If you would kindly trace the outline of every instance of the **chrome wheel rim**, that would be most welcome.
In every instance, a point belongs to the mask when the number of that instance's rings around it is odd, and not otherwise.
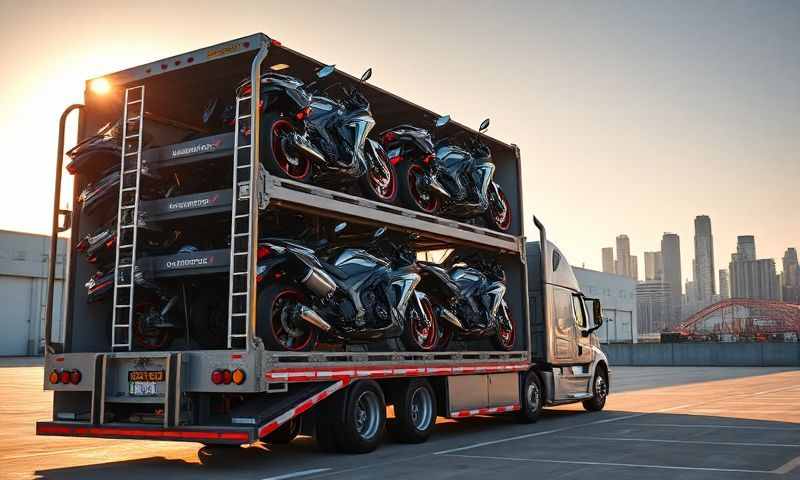
[[[355,415],[356,432],[365,440],[370,440],[377,434],[380,424],[379,401],[375,392],[371,391],[365,391],[360,394],[356,402]]]
[[[533,412],[537,411],[539,407],[540,394],[538,386],[532,381],[528,386],[526,390],[526,400],[528,404],[528,409]]]
[[[595,395],[600,401],[605,401],[608,391],[607,383],[602,375],[599,375],[595,382]]]
[[[431,394],[429,390],[423,387],[418,387],[412,394],[410,405],[410,411],[411,421],[415,428],[420,431],[424,431],[430,426],[433,416],[433,403]]]

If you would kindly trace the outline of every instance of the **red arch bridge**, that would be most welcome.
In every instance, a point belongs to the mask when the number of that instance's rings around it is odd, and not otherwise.
[[[734,298],[724,300],[704,308],[694,314],[681,323],[676,330],[683,336],[694,337],[714,336],[728,334],[743,337],[754,337],[771,334],[800,333],[800,305],[771,300]]]

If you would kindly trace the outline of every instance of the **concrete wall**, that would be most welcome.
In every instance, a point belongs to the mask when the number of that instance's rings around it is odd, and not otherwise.
[[[604,324],[597,332],[601,342],[606,343],[624,342],[625,343],[636,342],[638,337],[637,322],[636,293],[636,281],[631,278],[573,266],[573,270],[582,292],[588,297],[598,298],[601,302],[604,314]]]
[[[3,332],[0,336],[0,356],[17,355],[33,355],[41,353],[42,349],[47,289],[47,275],[49,251],[49,237],[40,235],[0,230],[0,328]],[[54,296],[54,339],[59,341],[62,328],[62,296],[65,240],[60,238],[56,269],[56,282]]]
[[[602,348],[609,358],[611,365],[628,366],[800,366],[800,343],[642,343],[638,344],[604,344]]]

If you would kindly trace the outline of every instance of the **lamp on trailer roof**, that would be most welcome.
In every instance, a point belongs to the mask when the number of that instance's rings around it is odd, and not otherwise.
[[[284,70],[289,68],[291,67],[287,64],[283,63],[280,63],[272,65],[269,68],[274,71],[279,71]]]
[[[90,81],[90,90],[94,93],[100,95],[104,95],[111,91],[111,85],[109,81],[105,78],[98,78]]]

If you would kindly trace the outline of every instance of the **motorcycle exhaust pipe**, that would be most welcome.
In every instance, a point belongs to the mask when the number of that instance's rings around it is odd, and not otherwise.
[[[324,320],[318,313],[309,307],[301,304],[299,314],[300,318],[322,330],[327,332],[331,329],[331,325]]]
[[[319,152],[314,148],[308,144],[305,140],[296,133],[295,132],[291,138],[291,144],[297,149],[303,152],[316,158],[318,161],[325,162],[326,158]]]
[[[327,273],[320,269],[315,267],[308,267],[308,271],[306,273],[301,279],[301,283],[313,293],[318,296],[323,297],[328,296],[336,290],[337,286],[335,282]]]
[[[459,319],[450,311],[444,307],[440,307],[437,312],[439,317],[440,318],[452,324],[458,328],[464,331],[464,328]]]

